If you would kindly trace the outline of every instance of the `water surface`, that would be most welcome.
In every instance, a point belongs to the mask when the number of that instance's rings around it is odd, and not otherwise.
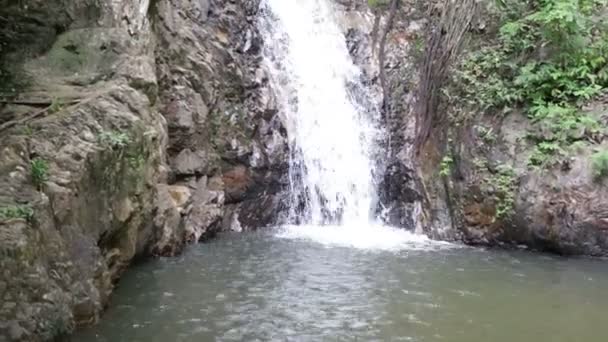
[[[319,240],[319,232],[308,235],[292,229],[286,232],[266,232],[224,236],[207,244],[193,246],[180,258],[155,260],[136,266],[121,280],[108,311],[98,326],[84,330],[74,337],[74,341],[130,341],[443,341],[460,342],[567,341],[604,342],[608,340],[608,276],[605,261],[592,259],[571,259],[519,251],[513,252],[456,247],[422,240],[406,244],[396,236],[385,245],[341,244],[329,237]],[[348,230],[342,230],[343,236],[348,236]]]

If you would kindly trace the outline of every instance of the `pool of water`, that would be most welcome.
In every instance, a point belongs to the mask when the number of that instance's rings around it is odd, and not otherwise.
[[[85,342],[152,341],[395,341],[507,342],[519,341],[583,342],[608,341],[608,272],[606,260],[593,259],[570,259],[521,251],[484,250],[437,243],[391,231],[377,231],[383,239],[348,238],[349,229],[330,228],[316,231],[304,228],[223,236],[209,243],[193,246],[179,258],[154,260],[135,266],[121,280],[108,310],[99,325],[81,330],[72,340]]]

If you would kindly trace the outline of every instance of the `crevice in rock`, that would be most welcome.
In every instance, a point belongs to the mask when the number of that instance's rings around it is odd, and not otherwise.
[[[387,38],[393,26],[393,22],[395,18],[399,5],[400,0],[391,0],[388,17],[384,29],[380,38],[379,45],[378,61],[379,65],[379,77],[383,95],[382,107],[384,114],[392,112],[389,107],[390,103],[389,96],[389,91],[386,76],[385,64],[386,54],[386,44]]]

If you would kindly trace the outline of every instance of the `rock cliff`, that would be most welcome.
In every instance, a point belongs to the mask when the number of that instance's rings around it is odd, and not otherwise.
[[[99,317],[118,278],[134,258],[154,255],[173,256],[181,251],[186,243],[203,240],[222,230],[252,229],[269,224],[278,210],[284,182],[286,142],[266,75],[260,66],[260,38],[255,26],[257,1],[158,0],[104,1],[0,1],[0,150],[0,316],[0,341],[43,341],[68,333],[77,325],[94,323]]]
[[[386,43],[386,59],[382,65],[386,75],[385,108],[391,141],[386,171],[380,184],[380,193],[386,220],[393,225],[423,232],[436,239],[456,240],[475,245],[524,247],[568,255],[579,254],[604,256],[608,254],[607,205],[606,178],[597,177],[599,157],[606,148],[606,126],[608,113],[604,89],[596,96],[579,104],[577,118],[584,118],[593,124],[591,128],[576,124],[567,130],[569,146],[546,145],[559,150],[555,153],[539,150],[539,141],[555,141],[554,126],[565,121],[539,122],[523,112],[521,102],[515,110],[464,106],[461,96],[463,84],[457,76],[463,72],[463,61],[484,43],[496,42],[499,22],[493,2],[465,2],[453,7],[442,2],[399,1],[393,25],[388,32]],[[384,6],[377,11],[383,19],[390,17],[390,7]],[[540,54],[533,58],[549,58]]]

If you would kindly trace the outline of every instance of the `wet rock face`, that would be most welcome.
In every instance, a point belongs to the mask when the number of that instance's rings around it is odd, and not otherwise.
[[[385,221],[392,226],[405,228],[411,230],[415,230],[417,225],[414,219],[420,209],[420,204],[423,198],[421,194],[416,190],[418,186],[414,177],[415,171],[408,168],[399,162],[388,166],[384,174],[384,178],[379,185],[379,196],[380,206],[377,211],[378,215],[384,218]]]
[[[390,13],[386,7],[371,9],[365,0],[335,0],[336,7],[339,11],[338,21],[344,32],[347,45],[356,65],[361,68],[363,81],[367,86],[373,100],[382,112],[384,135],[376,152],[376,181],[378,188],[379,202],[375,212],[388,224],[406,229],[421,231],[425,228],[423,224],[423,191],[419,179],[416,158],[413,153],[413,144],[415,129],[412,108],[415,99],[413,95],[417,74],[417,61],[419,57],[420,42],[423,37],[423,29],[426,21],[423,8],[415,1],[404,1],[395,14],[392,25],[388,25]],[[384,90],[381,71],[383,71],[386,89]],[[382,65],[380,65],[381,51],[384,56]]]
[[[284,126],[277,114],[275,94],[269,85],[268,78],[261,64],[261,40],[256,24],[259,1],[237,1],[231,2],[209,1],[159,1],[156,5],[157,18],[155,31],[159,39],[156,49],[162,106],[161,111],[167,119],[169,128],[169,147],[170,181],[179,184],[201,184],[201,179],[222,179],[215,183],[216,191],[223,192],[225,203],[238,207],[243,202],[256,199],[259,193],[256,189],[264,186],[267,177],[272,178],[274,183],[285,184],[286,176],[287,146]],[[191,222],[216,221],[201,217],[203,210],[200,206],[191,212],[199,218],[185,218]],[[247,221],[238,224],[249,229],[255,229],[271,222]],[[249,216],[249,211],[257,212],[264,208],[238,209],[239,213]],[[282,190],[280,186],[272,190],[269,194]]]
[[[408,142],[411,138],[407,116],[392,129],[391,139],[398,144],[391,149],[399,152],[393,157],[408,166],[408,160],[414,161],[414,176],[423,186],[418,188],[424,199],[423,214],[420,221],[424,223],[423,230],[433,238],[463,241],[470,244],[495,246],[500,245],[516,246],[562,254],[608,255],[608,235],[606,231],[606,181],[593,178],[592,156],[593,150],[606,148],[605,135],[586,140],[581,133],[573,138],[581,146],[578,150],[565,152],[563,156],[554,156],[556,160],[540,167],[530,167],[530,157],[534,153],[535,143],[530,137],[540,133],[527,116],[515,110],[508,114],[498,113],[492,110],[465,110],[443,97],[439,111],[451,114],[433,127],[431,137],[418,154],[407,153]],[[608,111],[605,98],[597,98],[582,109],[600,122],[607,122]],[[437,21],[430,17],[427,23],[432,27]],[[445,84],[449,87],[459,87],[455,85]],[[447,94],[453,90],[447,87]]]

